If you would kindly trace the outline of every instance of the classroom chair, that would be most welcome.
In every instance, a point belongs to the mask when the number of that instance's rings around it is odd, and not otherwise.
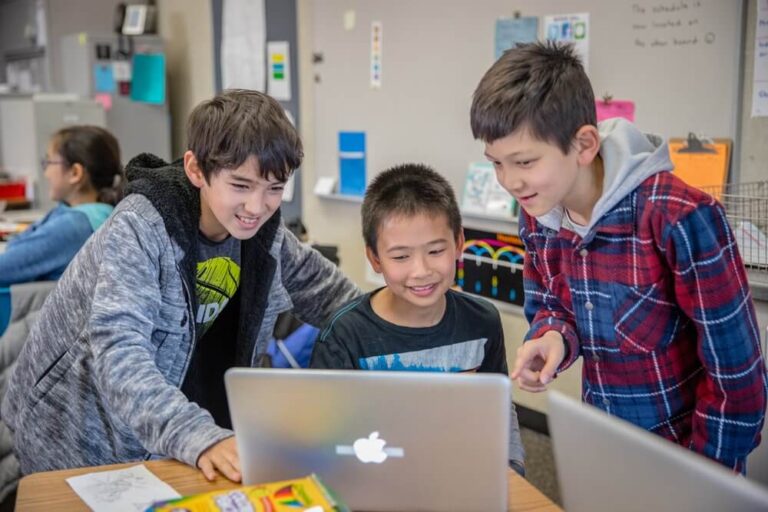
[[[0,402],[4,395],[8,379],[17,357],[21,351],[30,329],[36,318],[39,311],[48,295],[56,285],[57,281],[41,281],[12,285],[5,295],[8,300],[7,315],[5,319],[5,331],[0,339]],[[20,476],[19,464],[13,452],[13,445],[12,436],[7,426],[0,420],[0,503],[7,499],[12,499]]]

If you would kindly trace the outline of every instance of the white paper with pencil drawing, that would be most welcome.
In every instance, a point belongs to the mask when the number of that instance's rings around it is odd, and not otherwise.
[[[173,488],[158,478],[143,465],[137,465],[130,468],[92,473],[69,478],[65,480],[87,505],[96,512],[106,511],[115,512],[141,512],[156,501],[181,497]]]

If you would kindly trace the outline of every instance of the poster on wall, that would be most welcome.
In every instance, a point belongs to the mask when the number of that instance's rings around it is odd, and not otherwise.
[[[577,14],[551,15],[544,17],[543,32],[543,37],[549,40],[567,42],[573,44],[577,53],[582,60],[585,71],[588,71],[589,55],[589,13],[579,13]]]
[[[494,232],[468,228],[464,228],[465,242],[461,258],[457,263],[456,282],[464,291],[499,301],[522,306],[524,297],[522,270],[525,251],[523,243],[518,236],[508,233]]]
[[[113,72],[113,66],[108,62],[101,62],[94,64],[93,79],[94,77],[94,91],[97,93],[112,93],[116,92],[116,84]]]
[[[366,136],[365,132],[339,132],[338,140],[339,172],[339,194],[356,196],[363,197],[366,187]]]
[[[528,43],[535,42],[538,38],[538,17],[532,16],[527,17],[507,18],[500,18],[496,20],[495,35],[495,58],[497,61],[503,52],[514,47],[517,43]]]
[[[623,118],[631,122],[634,122],[635,116],[635,105],[634,101],[628,100],[615,100],[608,98],[596,100],[596,108],[597,120],[598,122],[612,118]]]
[[[753,88],[753,95],[751,117],[763,117],[768,116],[768,0],[756,0],[757,4],[754,61]]]
[[[267,93],[274,98],[280,101],[291,101],[290,53],[289,43],[285,41],[267,42],[268,65],[267,82]]]
[[[261,92],[265,92],[265,57],[266,35],[265,0],[228,0],[223,2],[222,25],[222,37],[220,54],[221,60],[222,83],[224,89],[237,88],[253,89]]]
[[[165,54],[159,53],[157,54],[134,54],[131,65],[132,73],[132,80],[130,88],[130,96],[133,101],[155,104],[164,104],[166,95],[166,77]]]
[[[497,181],[493,166],[489,161],[471,163],[466,175],[461,206],[462,212],[497,216],[504,218],[511,218],[515,209],[515,200]]]
[[[370,72],[370,84],[371,88],[378,89],[382,87],[382,70],[383,32],[383,27],[382,23],[378,21],[374,21],[371,25],[371,48],[370,63],[371,67]]]

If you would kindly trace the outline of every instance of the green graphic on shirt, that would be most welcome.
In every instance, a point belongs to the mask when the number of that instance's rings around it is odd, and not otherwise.
[[[231,259],[227,257],[215,257],[197,264],[196,291],[199,306],[196,317],[196,323],[198,327],[198,335],[202,336],[215,320],[238,289],[240,278],[240,267]]]

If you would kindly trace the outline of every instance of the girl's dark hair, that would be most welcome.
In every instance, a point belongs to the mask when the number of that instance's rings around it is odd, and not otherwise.
[[[82,165],[88,174],[90,182],[98,194],[98,202],[114,205],[123,197],[124,180],[119,145],[115,137],[108,131],[100,127],[88,125],[78,125],[64,128],[56,132],[52,138],[52,145],[55,150],[63,159],[68,167],[77,164]]]

